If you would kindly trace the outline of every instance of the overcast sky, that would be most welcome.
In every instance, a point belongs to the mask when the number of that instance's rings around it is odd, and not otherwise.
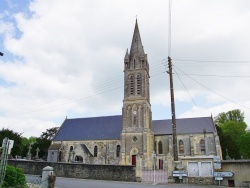
[[[122,111],[123,89],[123,62],[126,50],[130,47],[136,18],[137,16],[141,37],[145,52],[148,56],[150,67],[150,81],[151,103],[153,119],[166,119],[171,118],[171,113],[169,83],[169,76],[166,72],[167,68],[166,59],[168,55],[169,2],[165,0],[42,0],[2,0],[0,7],[0,51],[5,54],[0,59],[0,128],[8,128],[20,133],[25,137],[38,136],[49,128],[61,125],[65,118],[77,118],[114,115],[121,115]],[[250,34],[250,0],[172,0],[171,33],[171,56],[173,60],[176,113],[176,118],[208,116],[214,117],[220,113],[235,109],[239,109],[245,113],[245,121],[250,126]]]

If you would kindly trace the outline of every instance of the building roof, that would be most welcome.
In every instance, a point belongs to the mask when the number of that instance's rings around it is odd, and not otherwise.
[[[66,119],[61,126],[57,133],[53,139],[53,141],[63,141],[86,140],[120,140],[120,137],[122,129],[122,115],[117,115],[115,116],[94,117],[88,118]],[[216,132],[216,130],[211,117],[200,117],[198,118],[185,118],[176,120],[177,134],[188,134],[203,133],[204,128],[208,132]],[[168,120],[153,120],[152,125],[152,130],[155,135],[167,135],[172,134],[172,122],[169,118]]]
[[[204,131],[208,133],[212,133],[217,131],[216,130],[213,121],[211,117],[200,117],[196,118],[188,118],[176,119],[176,130],[177,134],[187,134],[204,133]],[[159,135],[172,134],[172,120],[170,119],[166,119],[168,120],[154,120],[152,124],[152,131],[153,131],[155,135]]]
[[[65,120],[62,125],[53,139],[53,141],[80,140],[119,140],[122,128],[122,117],[123,116],[120,115],[116,116],[94,117],[88,118],[66,119]]]

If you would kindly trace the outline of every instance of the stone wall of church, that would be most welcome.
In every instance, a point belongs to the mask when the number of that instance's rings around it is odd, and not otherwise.
[[[19,168],[23,169],[24,173],[26,174],[41,175],[42,173],[42,169],[47,166],[50,166],[54,168],[55,175],[58,177],[76,178],[83,179],[109,180],[112,181],[128,181],[135,182],[136,180],[136,176],[135,167],[133,166],[110,165],[92,165],[88,164],[70,163],[53,163],[45,162],[27,161],[21,160],[23,161],[15,160],[8,160],[8,164]]]
[[[62,144],[61,148],[62,156],[61,162],[69,162],[76,161],[80,163],[89,164],[119,164],[120,158],[120,153],[118,150],[120,149],[121,143],[119,140],[95,140],[91,141],[64,141],[60,144]]]

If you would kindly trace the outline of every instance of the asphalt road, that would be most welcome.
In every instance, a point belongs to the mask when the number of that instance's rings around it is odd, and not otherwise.
[[[93,180],[79,179],[61,178],[57,177],[56,180],[56,188],[146,188],[144,187],[151,188],[159,188],[163,187],[174,188],[181,187],[196,188],[200,187],[205,188],[214,188],[223,187],[221,186],[211,186],[205,185],[207,186],[200,185],[180,184],[158,184],[154,185],[151,183],[145,183],[125,182],[108,181],[98,180]]]

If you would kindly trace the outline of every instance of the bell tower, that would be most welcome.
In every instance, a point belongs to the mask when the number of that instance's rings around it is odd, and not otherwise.
[[[150,158],[153,150],[153,134],[151,129],[152,119],[149,88],[149,66],[147,56],[144,52],[140,35],[138,24],[136,19],[136,21],[130,50],[130,54],[127,49],[124,59],[124,95],[122,113],[123,118],[121,140],[122,140],[121,153],[121,164],[135,165],[136,161],[136,156],[139,155],[145,159],[145,161]]]

